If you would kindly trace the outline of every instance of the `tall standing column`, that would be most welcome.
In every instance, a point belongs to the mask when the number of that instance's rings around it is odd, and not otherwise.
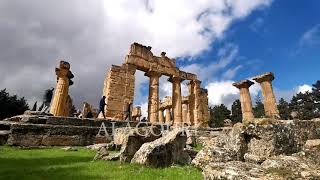
[[[202,116],[201,110],[200,97],[201,90],[200,85],[201,87],[201,81],[197,80],[193,80],[195,81],[192,81],[193,85],[194,101],[194,114],[193,112],[194,118],[194,125],[197,126],[201,126]]]
[[[182,119],[184,124],[189,124],[188,117],[188,104],[184,103],[182,105]]]
[[[255,77],[252,79],[254,80],[260,84],[262,89],[262,93],[264,98],[264,103],[265,115],[268,117],[279,118],[279,112],[277,108],[277,104],[275,96],[273,92],[272,83],[273,79],[274,81],[274,77],[273,73],[269,72],[266,73]]]
[[[168,109],[165,109],[165,115],[166,113],[165,118],[165,122],[166,124],[170,124],[171,120],[171,115],[170,108],[166,108]]]
[[[54,96],[52,101],[50,109],[50,113],[54,115],[55,116],[63,116],[66,114],[64,113],[67,103],[67,102],[69,86],[73,84],[73,82],[71,79],[74,77],[71,71],[70,70],[70,65],[69,63],[64,61],[60,61],[60,63],[59,68],[56,68],[55,70],[57,77],[57,84],[55,90]]]
[[[163,109],[159,109],[159,123],[164,123],[164,120]]]
[[[252,103],[250,94],[249,89],[250,86],[254,84],[252,81],[246,80],[241,81],[236,83],[233,83],[233,86],[237,87],[240,91],[240,98],[242,114],[243,117],[241,118],[244,120],[242,120],[244,124],[248,124],[254,117],[252,110]]]
[[[144,74],[149,77],[149,89],[148,108],[148,118],[151,123],[157,123],[159,119],[159,80],[161,74],[157,72],[152,71]]]
[[[182,123],[182,102],[181,89],[181,85],[182,79],[179,77],[174,76],[168,79],[170,80],[168,81],[172,82],[172,89],[173,87],[172,94],[172,99],[173,117],[173,123],[177,125],[181,125]]]
[[[194,93],[194,84],[191,80],[188,84],[189,98],[188,97],[189,101],[189,105],[188,110],[189,120],[191,125],[194,125],[194,108],[195,110],[194,106],[195,108],[194,104],[195,106]]]

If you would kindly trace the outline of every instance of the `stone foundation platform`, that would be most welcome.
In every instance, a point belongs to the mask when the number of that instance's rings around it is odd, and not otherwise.
[[[107,120],[87,119],[83,119],[71,117],[60,117],[44,115],[25,115],[17,116],[0,121],[0,144],[5,144],[17,146],[85,146],[97,143],[101,143],[104,141],[109,141],[103,136],[97,136],[97,135],[103,122],[109,135],[112,136],[112,129],[130,126],[135,127],[139,122],[126,122]],[[147,124],[139,124],[140,127],[149,125]],[[100,134],[104,135],[104,131]]]
[[[119,130],[129,126],[133,128],[138,127],[150,126],[153,125],[149,123],[134,121],[129,122],[127,121],[121,121],[107,120],[69,117],[59,117],[46,114],[42,114],[34,112],[27,112],[23,115],[17,116],[5,119],[0,122],[0,144],[6,144],[16,146],[36,147],[39,146],[85,146],[97,143],[107,143],[113,140],[113,135],[119,134]],[[216,129],[210,128],[197,128],[189,127],[189,144],[203,144],[201,143],[217,135],[222,129],[220,128]],[[104,131],[102,131],[101,136],[97,135],[103,123],[109,136],[105,137]],[[153,124],[158,127],[161,131],[171,129],[170,125],[166,125],[162,126]]]

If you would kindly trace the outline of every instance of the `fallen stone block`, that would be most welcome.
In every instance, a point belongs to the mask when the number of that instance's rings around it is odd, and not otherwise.
[[[152,142],[147,143],[143,144],[139,150],[135,153],[131,163],[135,163],[142,164],[149,166],[160,167],[170,166],[174,164],[182,164],[189,163],[186,161],[190,161],[190,157],[187,153],[183,151],[186,145],[187,137],[184,129],[174,129],[164,136]]]

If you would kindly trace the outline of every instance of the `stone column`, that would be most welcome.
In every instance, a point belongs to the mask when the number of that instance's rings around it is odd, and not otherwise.
[[[254,84],[252,81],[246,80],[241,81],[236,83],[233,83],[233,86],[237,87],[240,91],[240,98],[242,114],[243,117],[241,118],[244,120],[242,120],[244,124],[248,124],[254,117],[252,109],[252,103],[250,94],[249,89],[250,86]]]
[[[55,70],[57,77],[57,83],[54,94],[50,109],[50,113],[54,115],[55,116],[63,116],[66,114],[64,113],[67,103],[68,94],[69,86],[73,84],[73,82],[71,79],[74,77],[71,71],[70,70],[70,65],[69,63],[64,61],[60,61],[60,63],[59,68],[56,68]]]
[[[174,77],[176,76],[169,78],[169,81],[172,82],[172,89],[173,87],[172,96],[172,100],[173,118],[173,123],[177,125],[181,125],[182,123],[182,102],[181,89],[181,85],[182,79],[179,77]]]
[[[193,85],[194,101],[194,113],[193,111],[194,119],[194,125],[197,126],[201,126],[202,116],[201,110],[200,97],[201,90],[200,85],[201,87],[201,81],[197,80],[193,80],[195,81],[192,81]]]
[[[163,109],[159,109],[159,123],[164,123],[164,118]]]
[[[166,124],[170,124],[171,120],[171,115],[170,108],[166,108],[168,109],[165,109],[165,115],[166,113],[165,118],[165,122]]]
[[[273,79],[274,81],[274,77],[273,73],[269,72],[266,73],[255,77],[252,79],[254,80],[260,84],[262,89],[262,93],[264,98],[264,103],[265,115],[268,117],[279,118],[279,112],[277,108],[277,104],[275,96],[273,92],[272,83]]]
[[[189,98],[188,97],[189,101],[189,105],[188,110],[189,120],[191,125],[194,125],[194,108],[195,110],[194,105],[195,102],[194,97],[194,84],[191,80],[188,84]]]
[[[201,110],[202,114],[201,127],[208,127],[209,125],[209,114],[208,97],[208,90],[206,89],[201,88],[201,99],[200,97],[201,101],[200,100],[201,104]]]
[[[188,117],[188,104],[184,103],[182,105],[182,119],[184,124],[189,124]]]
[[[161,74],[157,72],[152,71],[145,74],[145,75],[149,77],[149,89],[148,108],[148,118],[151,123],[157,123],[159,119],[159,80]]]

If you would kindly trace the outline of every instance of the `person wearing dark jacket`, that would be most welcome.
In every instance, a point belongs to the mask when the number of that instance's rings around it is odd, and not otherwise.
[[[105,110],[106,102],[105,101],[106,97],[104,95],[100,101],[99,106],[99,110],[98,115],[101,111],[105,120],[106,119],[105,114]]]
[[[131,101],[130,101],[126,104],[124,113],[125,117],[124,120],[125,122],[128,118],[128,121],[132,121],[132,115],[133,105]]]

